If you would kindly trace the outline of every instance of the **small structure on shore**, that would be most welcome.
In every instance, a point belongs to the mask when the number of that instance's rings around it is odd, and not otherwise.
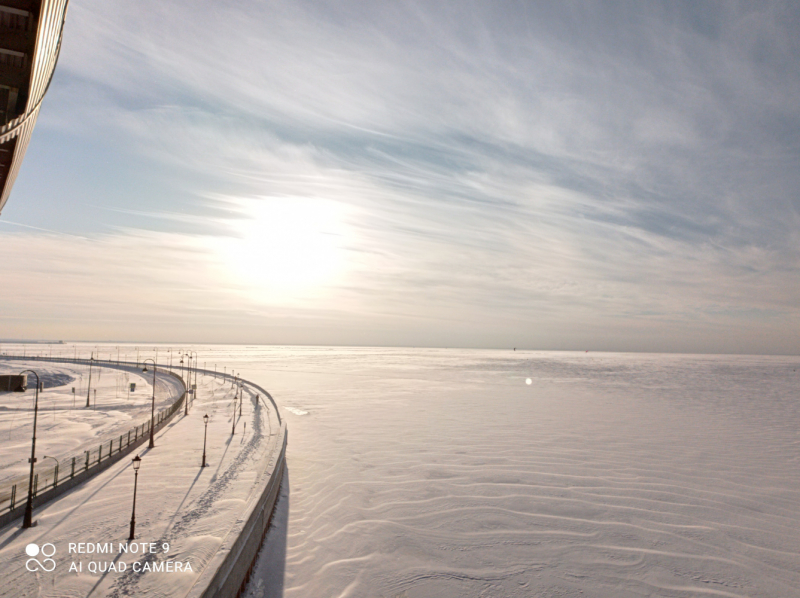
[[[27,374],[22,374],[20,375],[0,375],[0,391],[11,392],[25,392],[27,389]]]

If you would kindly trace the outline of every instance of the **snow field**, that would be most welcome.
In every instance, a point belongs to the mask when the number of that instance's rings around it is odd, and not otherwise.
[[[45,478],[51,479],[55,458],[61,462],[61,478],[69,471],[68,457],[78,456],[78,464],[84,450],[97,452],[99,444],[115,438],[150,418],[153,377],[134,367],[119,369],[96,365],[92,367],[90,407],[86,407],[89,366],[31,361],[7,361],[0,358],[0,374],[18,373],[29,368],[38,373],[46,388],[39,393],[39,407],[37,421],[37,469],[40,474],[40,488],[45,486]],[[0,485],[4,490],[17,483],[18,496],[27,491],[33,417],[35,376],[29,375],[29,385],[26,393],[0,392]],[[173,404],[183,390],[180,381],[159,370],[156,379],[156,411]],[[136,391],[130,392],[130,383],[136,383]],[[54,459],[44,459],[45,454]]]
[[[800,411],[797,357],[646,355],[321,347],[261,348],[230,350],[230,362],[281,400],[291,432],[287,456],[289,483],[277,505],[276,528],[271,530],[246,594],[250,598],[311,596],[413,598],[568,596],[620,598],[717,596],[778,598],[800,596]]]
[[[180,413],[156,436],[156,448],[139,450],[143,462],[139,471],[136,504],[136,541],[170,546],[166,554],[158,549],[155,554],[68,554],[69,543],[125,543],[129,532],[134,480],[130,459],[126,459],[33,513],[39,525],[21,532],[19,522],[0,530],[0,566],[8,583],[0,588],[0,596],[124,596],[185,596],[237,527],[243,506],[260,490],[269,456],[270,435],[278,432],[277,418],[245,390],[241,420],[236,409],[236,434],[232,436],[233,392],[230,382],[198,375],[199,394],[187,417]],[[31,542],[41,545],[51,543],[58,548],[54,573],[27,571],[24,548]],[[207,468],[200,468],[203,445],[203,414],[208,413]],[[103,573],[88,571],[90,561],[107,570]],[[152,572],[161,567],[173,567],[172,571]],[[175,571],[177,562],[184,564],[183,571]],[[80,571],[69,571],[72,564],[82,567]]]

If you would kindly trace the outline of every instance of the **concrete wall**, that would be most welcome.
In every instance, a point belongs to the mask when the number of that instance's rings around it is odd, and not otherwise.
[[[285,460],[288,437],[286,424],[282,422],[280,432],[273,440],[268,468],[265,473],[263,489],[256,499],[250,503],[242,514],[243,524],[229,547],[223,544],[206,567],[186,598],[233,598],[239,596],[244,589],[256,560],[269,526],[286,465]]]

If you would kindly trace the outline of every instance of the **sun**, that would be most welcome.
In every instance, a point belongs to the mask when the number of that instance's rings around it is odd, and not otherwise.
[[[228,273],[238,285],[244,285],[252,292],[270,299],[289,299],[297,294],[317,290],[333,282],[342,272],[344,265],[344,243],[346,235],[344,220],[344,209],[340,203],[324,199],[301,197],[269,197],[247,200],[236,200],[234,210],[238,217],[228,221],[233,236],[223,240],[221,247],[222,260]]]

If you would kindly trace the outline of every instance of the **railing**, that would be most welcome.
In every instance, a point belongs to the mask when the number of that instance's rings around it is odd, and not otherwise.
[[[149,417],[146,421],[121,433],[105,437],[102,442],[80,453],[58,460],[56,464],[48,467],[43,464],[35,468],[33,487],[33,498],[41,497],[49,491],[55,496],[55,491],[66,485],[71,486],[98,473],[140,444],[149,436],[151,422]],[[7,519],[7,515],[24,505],[27,498],[29,474],[14,478],[0,487],[0,521]],[[79,359],[0,355],[0,359],[5,360],[59,362],[99,365],[118,368],[137,367],[134,363]],[[185,383],[180,376],[165,369],[165,372],[180,380],[184,387],[184,391],[172,405],[158,411],[155,415],[154,433],[168,421],[182,405],[186,397]]]

